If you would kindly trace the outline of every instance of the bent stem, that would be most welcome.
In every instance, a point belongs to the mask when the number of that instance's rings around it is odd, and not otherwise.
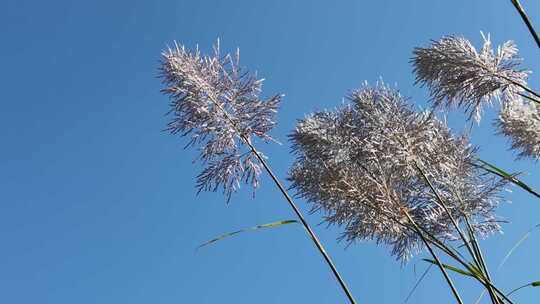
[[[332,261],[330,257],[317,237],[307,222],[299,209],[296,205],[293,200],[275,174],[274,174],[269,165],[252,143],[249,137],[239,131],[240,137],[243,142],[256,157],[289,204],[304,227],[310,237],[321,254],[345,293],[351,304],[357,304],[351,292]],[[236,123],[230,116],[228,112],[217,102],[215,96],[209,96],[210,99],[214,104],[223,114],[233,127],[238,131]]]

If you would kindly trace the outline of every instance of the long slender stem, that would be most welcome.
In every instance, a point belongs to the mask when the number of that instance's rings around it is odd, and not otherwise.
[[[517,82],[513,82],[515,83],[520,87],[526,91],[527,92],[535,96],[535,97],[540,98],[540,94],[526,86],[521,84],[518,84]],[[538,100],[535,101],[538,102]]]
[[[520,15],[522,19],[526,25],[529,31],[533,37],[539,48],[540,46],[540,39],[533,26],[532,25],[519,0],[511,0],[512,3]]]
[[[465,235],[460,228],[458,223],[446,205],[444,201],[429,179],[425,173],[420,167],[416,161],[415,166],[418,171],[419,171],[431,190],[435,195],[438,201],[439,201],[438,205],[442,207],[451,220],[458,233],[466,246],[470,254],[474,260],[475,256],[473,250],[468,240]]]
[[[313,231],[298,208],[295,204],[290,196],[279,180],[272,171],[268,164],[251,143],[249,140],[245,139],[246,142],[252,151],[263,166],[283,195],[300,220],[313,241],[320,252],[323,256],[326,262],[331,269],[334,275],[340,284],[350,302],[354,304],[356,303],[352,294],[345,283],[331,259]]]
[[[487,281],[492,282],[491,276],[481,250],[479,244],[475,235],[475,231],[469,220],[466,214],[464,217],[467,225],[470,236],[469,240],[470,239],[476,255],[476,258],[480,265],[486,277]],[[488,290],[492,299],[493,303],[499,303],[499,298],[491,287],[489,287]],[[458,194],[458,197],[461,202],[461,198]]]
[[[419,227],[412,217],[405,211],[404,213],[415,229],[428,249],[428,250],[437,263],[437,264],[449,286],[452,292],[458,303],[463,304],[463,302],[453,282],[446,271],[439,258],[432,248],[428,241]]]
[[[479,247],[475,247],[474,249],[478,250],[478,256],[471,251],[470,252],[476,263],[478,257],[478,267],[482,272],[482,278],[477,278],[475,275],[475,278],[485,286],[488,290],[495,301],[498,302],[499,298],[500,297],[495,294],[495,290],[506,300],[510,303],[512,303],[509,299],[492,284],[487,268],[483,260]],[[465,243],[468,249],[471,250],[469,246],[468,242],[460,228],[457,222],[452,215],[442,199],[428,178],[422,170],[417,163],[415,163],[416,167],[419,171],[428,184],[430,188],[434,193],[447,214],[448,214],[460,236]],[[472,270],[467,263],[462,263],[468,270],[472,272]],[[474,243],[476,241],[474,237],[472,237]],[[479,244],[476,243],[472,246]],[[459,261],[459,259],[455,259]]]
[[[532,89],[520,83],[505,76],[499,75],[501,78],[519,87],[528,93],[536,97],[536,98],[532,98],[532,97],[522,94],[520,94],[520,95],[538,103],[540,103],[540,102],[537,98],[540,98],[540,93],[538,93]]]
[[[312,240],[330,268],[346,295],[351,304],[357,304],[352,294],[336,268],[330,257],[319,240],[290,196],[275,174],[274,174],[269,165],[252,143],[250,139],[239,131],[235,121],[231,117],[227,111],[223,108],[214,96],[209,96],[216,107],[222,112],[225,117],[238,132],[240,139],[246,144],[262,165],[291,207],[299,219]]]
[[[440,204],[443,208],[451,220],[454,226],[464,243],[475,263],[477,268],[479,268],[484,274],[488,282],[491,281],[490,277],[480,252],[479,256],[476,248],[472,248],[476,245],[476,240],[474,236],[474,231],[471,232],[470,242],[461,229],[458,223],[446,205],[446,204],[425,173],[415,161],[415,165],[418,171],[419,171],[431,190],[435,195]],[[494,304],[498,304],[499,302],[498,298],[495,294],[491,287],[487,287]],[[472,226],[469,225],[469,228],[472,229]],[[470,244],[471,241],[474,244]]]
[[[507,294],[507,296],[509,296],[514,293],[526,287],[531,286],[531,283],[527,283],[527,284],[521,286],[517,288],[516,288]]]
[[[473,269],[459,254],[457,254],[447,246],[437,239],[422,227],[418,226],[421,231],[428,236],[427,240],[441,250],[446,253],[456,261],[462,265],[468,271],[472,273],[477,272],[477,269]],[[476,280],[480,282],[486,288],[490,287],[505,300],[511,304],[513,303],[506,295],[490,282],[486,282],[484,278],[482,277],[473,276]]]
[[[537,99],[528,95],[520,93],[517,94],[525,98],[538,104],[540,104],[540,100]]]
[[[537,98],[540,98],[540,93],[538,93],[532,89],[514,80],[503,75],[500,75],[495,73],[491,75],[495,76],[493,77],[498,77],[522,89],[526,92],[535,97],[533,97],[520,93],[517,94],[519,95],[537,103],[540,104],[540,100]],[[482,65],[478,65],[488,73],[492,72],[488,69],[488,68]]]

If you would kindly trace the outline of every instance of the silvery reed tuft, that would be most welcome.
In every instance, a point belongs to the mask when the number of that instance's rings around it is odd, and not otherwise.
[[[506,135],[510,140],[512,149],[519,150],[518,157],[524,158],[529,157],[536,160],[540,159],[540,104],[528,101],[521,98],[517,98],[503,104],[502,109],[499,115],[499,119],[496,123],[500,133]]]
[[[275,126],[275,117],[282,95],[275,95],[266,100],[260,98],[263,79],[260,79],[239,67],[239,51],[233,56],[229,54],[220,55],[219,40],[214,47],[214,56],[201,55],[198,49],[194,52],[186,51],[185,47],[175,44],[175,48],[170,48],[162,54],[161,77],[166,87],[161,91],[170,96],[172,118],[167,128],[171,133],[192,136],[187,146],[199,146],[200,154],[199,158],[206,167],[197,177],[197,191],[215,191],[221,188],[229,201],[231,194],[238,190],[242,181],[256,188],[259,183],[258,177],[261,172],[260,163],[241,141],[252,141],[254,136],[268,142],[272,140],[268,133]]]
[[[483,235],[500,230],[494,211],[500,200],[499,193],[506,181],[488,176],[473,164],[476,148],[470,144],[467,135],[453,136],[447,126],[430,112],[415,113],[397,91],[383,84],[375,87],[366,86],[347,97],[353,103],[331,111],[315,112],[297,123],[296,130],[290,135],[297,158],[291,169],[289,178],[298,194],[312,204],[314,210],[322,210],[328,223],[346,226],[342,238],[350,242],[360,239],[372,239],[391,246],[393,255],[403,263],[422,247],[422,241],[416,231],[412,229],[407,214],[421,227],[440,240],[456,239],[456,232],[449,217],[437,200],[435,193],[431,190],[417,168],[422,168],[456,220],[463,220],[465,216],[473,218],[475,230]]]
[[[484,41],[482,49],[478,53],[471,42],[462,37],[450,36],[443,37],[437,41],[433,41],[431,46],[427,48],[415,48],[412,61],[417,82],[429,88],[434,106],[445,106],[449,109],[455,107],[464,107],[470,118],[474,117],[476,121],[480,121],[482,104],[489,103],[494,99],[501,101],[501,111],[495,124],[498,129],[498,134],[502,134],[509,138],[512,149],[518,150],[518,157],[529,157],[537,160],[540,156],[540,107],[538,95],[527,87],[527,79],[529,71],[518,68],[522,60],[518,55],[518,49],[512,41],[507,41],[497,48],[496,53],[492,48],[490,38],[483,35]],[[524,95],[528,93],[533,95]]]
[[[522,59],[517,55],[518,49],[512,41],[508,41],[498,47],[496,53],[492,48],[489,36],[482,35],[484,39],[484,43],[479,53],[470,41],[464,38],[455,36],[445,36],[436,41],[432,41],[432,45],[427,48],[414,48],[412,61],[417,82],[428,87],[435,107],[444,106],[448,108],[461,107],[468,113],[469,119],[474,117],[476,121],[480,121],[482,104],[489,103],[494,99],[498,99],[503,102],[515,99],[517,95],[523,92],[528,75],[527,71],[517,69]]]

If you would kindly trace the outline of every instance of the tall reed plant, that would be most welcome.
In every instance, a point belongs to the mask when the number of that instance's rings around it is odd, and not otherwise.
[[[493,280],[478,239],[501,230],[497,207],[503,199],[502,192],[511,182],[539,199],[540,194],[512,174],[480,158],[477,147],[471,144],[468,133],[454,134],[436,112],[462,109],[469,121],[480,123],[485,106],[495,102],[501,105],[493,133],[507,137],[518,158],[540,159],[540,95],[526,84],[530,71],[521,67],[522,62],[515,42],[508,41],[494,49],[489,35],[482,34],[484,42],[479,50],[463,36],[446,36],[414,49],[411,61],[417,84],[428,89],[431,96],[432,109],[418,112],[396,89],[381,82],[373,86],[367,84],[347,95],[349,103],[330,111],[313,112],[299,121],[289,136],[295,160],[288,173],[288,190],[271,168],[269,159],[257,148],[260,143],[270,143],[275,140],[268,134],[275,125],[275,117],[283,96],[278,93],[262,99],[262,79],[240,67],[240,53],[222,54],[218,40],[211,55],[203,55],[198,48],[192,51],[176,43],[162,54],[160,73],[164,86],[162,92],[169,97],[171,119],[165,130],[188,138],[186,147],[196,147],[199,151],[198,160],[205,166],[195,182],[198,191],[222,191],[227,200],[245,184],[257,189],[261,173],[268,174],[277,190],[291,208],[297,219],[255,226],[251,229],[269,228],[294,222],[300,222],[351,304],[357,302],[320,241],[289,193],[290,189],[310,205],[313,212],[323,212],[326,223],[343,227],[342,239],[348,242],[359,240],[372,240],[391,248],[391,254],[402,263],[426,249],[431,257],[425,261],[438,267],[457,303],[465,303],[454,281],[456,276],[472,278],[482,287],[494,304],[514,303],[510,295],[528,286],[540,286],[540,282],[533,281],[508,292],[499,288]],[[539,38],[521,3],[517,0],[511,1],[539,47]],[[241,230],[215,238],[204,245],[241,232]],[[441,263],[443,256],[452,263]]]

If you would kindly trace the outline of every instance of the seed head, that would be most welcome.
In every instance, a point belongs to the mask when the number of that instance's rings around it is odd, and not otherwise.
[[[201,55],[198,48],[193,52],[187,51],[185,47],[177,44],[163,52],[160,69],[160,74],[164,87],[161,91],[170,97],[171,109],[169,113],[172,117],[166,129],[172,133],[191,137],[186,146],[198,146],[200,153],[199,159],[206,166],[197,178],[198,191],[215,191],[221,188],[229,201],[232,193],[238,190],[242,181],[249,183],[256,189],[259,182],[258,177],[261,171],[259,162],[255,159],[255,155],[243,145],[257,137],[265,141],[273,140],[268,133],[275,125],[274,119],[282,95],[275,95],[266,100],[259,99],[263,80],[239,67],[239,51],[233,57],[229,54],[220,55],[219,40],[214,46],[214,56]]]
[[[384,85],[365,87],[347,97],[353,103],[331,111],[316,112],[299,121],[294,132],[290,135],[296,160],[289,172],[289,179],[298,196],[305,198],[312,206],[312,211],[322,210],[325,214],[325,222],[346,227],[341,238],[349,242],[365,239],[392,246],[392,255],[404,262],[423,246],[421,240],[411,227],[407,213],[422,227],[439,239],[455,239],[455,232],[449,218],[417,168],[422,168],[456,219],[462,220],[465,215],[471,217],[477,230],[483,234],[500,230],[493,212],[499,201],[498,193],[504,183],[481,173],[472,163],[476,148],[471,145],[465,135],[454,137],[447,126],[430,112],[415,113],[398,92]]]
[[[515,99],[515,95],[523,91],[520,85],[525,86],[528,72],[518,69],[521,59],[518,55],[518,49],[512,41],[508,41],[498,47],[495,53],[492,48],[489,34],[487,37],[482,34],[485,43],[479,53],[468,39],[452,36],[446,36],[437,41],[432,41],[432,45],[427,48],[414,48],[412,61],[416,75],[416,82],[425,85],[429,88],[434,106],[444,106],[449,109],[457,107],[464,108],[470,119],[474,117],[478,123],[481,117],[481,108],[484,103],[490,103],[494,98],[502,101]]]
[[[537,103],[525,101],[520,95],[518,98],[505,102],[502,107],[501,111],[499,115],[499,119],[496,123],[499,133],[508,137],[511,142],[511,148],[519,151],[518,158],[524,158],[528,157],[537,160],[540,158],[540,107]]]

